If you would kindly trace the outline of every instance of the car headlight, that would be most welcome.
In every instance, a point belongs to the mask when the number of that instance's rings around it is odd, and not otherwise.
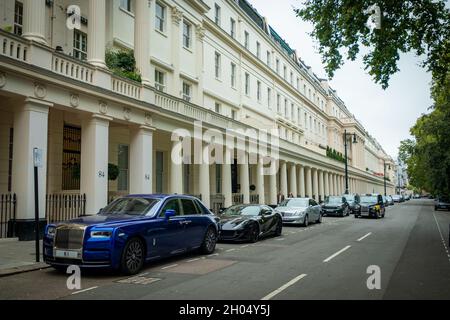
[[[56,227],[54,226],[48,226],[47,229],[47,235],[48,237],[52,237],[52,239],[55,235],[56,231]]]
[[[110,230],[94,230],[96,231],[91,231],[90,235],[92,239],[93,238],[110,238],[112,235],[112,231]]]

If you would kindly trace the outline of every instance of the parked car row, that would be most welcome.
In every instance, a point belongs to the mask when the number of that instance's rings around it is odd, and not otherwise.
[[[266,205],[253,204],[232,206],[215,215],[198,198],[181,195],[129,195],[115,200],[95,215],[81,217],[69,221],[46,225],[43,243],[44,261],[57,269],[64,269],[74,264],[84,268],[111,268],[130,275],[138,273],[146,262],[195,250],[208,255],[215,251],[217,241],[246,241],[255,242],[267,236],[280,236],[284,225],[298,225],[307,226],[311,223],[322,223],[322,217],[328,215],[347,216],[352,212],[356,217],[365,216],[384,217],[386,204],[381,195],[355,195],[329,196],[320,204],[311,198],[287,198],[274,208]]]

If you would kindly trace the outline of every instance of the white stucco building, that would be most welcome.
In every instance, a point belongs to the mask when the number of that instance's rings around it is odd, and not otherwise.
[[[387,194],[394,193],[394,162],[366,131],[325,80],[319,79],[280,35],[244,0],[22,0],[3,0],[0,6],[0,194],[13,193],[17,194],[16,227],[18,236],[25,239],[34,211],[32,148],[42,148],[44,166],[39,169],[40,216],[43,220],[50,209],[46,195],[64,194],[86,195],[85,212],[94,214],[114,196],[131,193],[183,193],[199,195],[209,207],[228,206],[235,202],[276,204],[276,193],[313,196],[317,201],[330,194],[342,194],[345,190],[344,163],[326,154],[344,154],[344,130],[348,133],[349,192],[384,192],[384,163],[388,164]],[[263,163],[219,164],[178,164],[171,161],[171,148],[182,143],[171,139],[172,131],[181,128],[193,133],[195,120],[202,121],[204,129],[226,130],[275,129],[280,133],[278,169],[277,175],[259,175]],[[106,66],[105,52],[132,49],[143,82],[133,81],[116,75]],[[77,5],[81,10],[80,29],[67,28],[69,5]],[[108,181],[108,163],[118,165],[120,175],[116,181]],[[232,158],[236,159],[235,149],[223,151]],[[208,150],[208,143],[201,142],[201,149]],[[247,160],[253,152],[247,147]]]

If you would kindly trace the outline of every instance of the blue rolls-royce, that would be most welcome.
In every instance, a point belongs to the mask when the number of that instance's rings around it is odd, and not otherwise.
[[[43,244],[44,261],[57,269],[61,269],[71,265],[78,265],[83,268],[94,267],[112,268],[121,271],[126,274],[137,274],[147,261],[182,253],[192,250],[198,249],[205,254],[210,254],[214,252],[218,235],[217,218],[196,198],[190,196],[174,195],[130,195],[115,200],[97,214],[92,216],[85,216],[65,222],[47,225],[45,232]]]

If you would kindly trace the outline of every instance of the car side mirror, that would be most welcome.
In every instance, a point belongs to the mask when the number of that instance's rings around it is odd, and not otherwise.
[[[172,209],[167,209],[164,214],[165,214],[165,219],[168,220],[173,217],[176,216],[176,211]]]

